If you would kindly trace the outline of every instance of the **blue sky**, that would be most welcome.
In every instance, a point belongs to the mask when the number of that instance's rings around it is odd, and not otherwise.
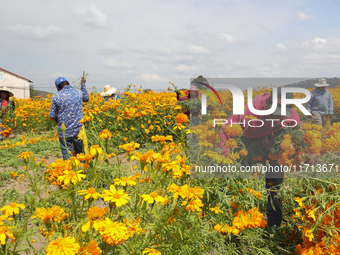
[[[84,69],[89,75],[87,83],[89,88],[95,85],[100,92],[107,83],[122,90],[129,84],[158,90],[167,88],[170,81],[181,88],[189,87],[190,78],[200,75],[211,78],[296,77],[338,77],[340,70],[340,24],[339,16],[340,2],[333,0],[315,1],[309,0],[194,0],[154,0],[98,1],[80,0],[69,1],[21,0],[2,0],[0,20],[0,67],[32,80],[35,88],[50,91],[54,89],[54,79],[59,76],[65,76],[70,82],[78,79]]]

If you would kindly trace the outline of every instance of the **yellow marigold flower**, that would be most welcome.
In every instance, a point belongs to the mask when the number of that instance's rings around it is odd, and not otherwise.
[[[160,252],[153,248],[147,248],[141,253],[144,254],[161,255],[161,252]]]
[[[135,150],[135,149],[140,147],[140,144],[139,143],[132,142],[122,145],[120,145],[118,146],[128,152],[131,152]]]
[[[221,213],[223,213],[222,209],[221,211],[219,207],[216,206],[213,208],[208,209],[216,214]]]
[[[229,148],[237,148],[237,141],[231,138],[232,139],[228,139],[226,142],[226,147]]]
[[[27,163],[30,157],[31,159],[32,155],[32,152],[31,152],[25,151],[27,152],[23,152],[19,155],[16,157],[24,159],[25,162]]]
[[[138,176],[134,175],[133,176],[125,177],[121,177],[120,179],[118,178],[114,179],[114,185],[118,185],[116,184],[123,186],[123,187],[127,186],[128,183],[131,186],[133,186],[137,184],[137,180]]]
[[[226,126],[225,131],[226,134],[232,137],[241,135],[243,133],[243,129],[242,128],[239,124],[234,124],[236,125],[230,126],[231,125]]]
[[[96,206],[91,208],[87,211],[87,215],[88,222],[81,227],[81,228],[83,232],[87,232],[89,229],[93,227],[96,230],[98,230],[101,222],[106,214],[109,212],[109,208],[107,207],[105,208],[97,207]]]
[[[314,237],[314,236],[310,229],[305,228],[301,231],[303,232],[305,237],[307,237],[310,242],[312,242]]]
[[[147,129],[144,130],[146,134],[149,134],[150,131]]]
[[[15,241],[15,237],[12,231],[6,226],[1,226],[0,229],[0,243],[1,245],[5,245],[7,243],[7,239],[10,238],[14,241]]]
[[[58,179],[58,182],[67,186],[71,183],[75,185],[76,184],[86,177],[86,175],[81,173],[83,172],[83,170],[80,170],[76,172],[72,170],[65,170],[63,174],[63,175],[58,176],[57,181]]]
[[[232,153],[230,152],[228,153],[230,158],[234,161],[235,161],[240,158],[239,154],[236,152]]]
[[[291,147],[292,149],[292,144],[291,140],[287,139],[285,139],[281,142],[280,146],[282,150],[286,151],[290,149]]]
[[[104,242],[110,245],[118,245],[126,241],[131,235],[130,231],[129,230],[126,225],[122,223],[114,222],[108,218],[104,218],[106,219],[101,222],[99,229],[99,231]]]
[[[104,199],[104,201],[110,201],[111,203],[115,203],[116,206],[119,207],[127,203],[129,202],[127,200],[131,198],[127,195],[129,194],[124,193],[124,190],[121,190],[117,191],[115,186],[111,184],[110,189],[111,190],[104,190],[102,195]]]
[[[186,114],[182,113],[178,114],[175,118],[177,123],[184,123],[188,121],[188,116]]]
[[[91,199],[90,200],[98,199],[98,197],[102,197],[102,195],[100,195],[94,188],[90,188],[87,190],[82,190],[78,191],[78,194],[81,195],[85,195],[85,200]]]
[[[171,135],[164,136],[160,136],[156,135],[157,136],[152,136],[151,139],[153,142],[157,142],[164,143],[167,141],[173,141],[173,136]]]
[[[105,139],[111,138],[112,136],[112,134],[109,130],[105,129],[98,135],[102,138]]]
[[[188,196],[188,185],[186,184],[182,186],[178,186],[174,183],[173,183],[167,188],[170,192],[174,193],[173,196],[176,200],[179,196],[181,196],[183,200],[184,199]]]
[[[185,199],[182,203],[182,205],[187,205],[186,208],[187,211],[191,211],[194,212],[195,210],[200,211],[201,211],[201,207],[203,207],[203,204],[201,200],[197,198],[195,199],[191,199],[190,201],[186,200]]]
[[[36,211],[34,216],[31,217],[33,218],[37,218],[44,222],[42,223],[45,224],[51,222],[49,221],[60,222],[67,216],[63,209],[58,206],[55,205],[51,208],[36,208]]]
[[[103,154],[103,150],[101,149],[99,145],[94,145],[92,146],[91,146],[90,150],[90,154],[94,157],[98,156],[102,154]]]
[[[292,138],[290,134],[285,134],[283,138],[289,140],[293,139]]]
[[[187,127],[185,126],[180,123],[178,123],[174,128],[174,130],[178,129],[179,130],[185,129]]]
[[[78,122],[80,123],[84,123],[89,122],[93,119],[91,117],[84,115],[83,118]]]
[[[296,201],[302,209],[303,208],[306,206],[303,204],[303,199],[298,197],[293,197],[294,201]]]
[[[93,156],[91,154],[87,154],[85,155],[82,153],[78,154],[77,155],[77,159],[80,161],[88,161],[92,160]]]
[[[79,254],[94,255],[99,255],[103,252],[102,251],[98,246],[98,242],[97,244],[95,240],[93,240],[85,246],[82,246],[79,251]]]
[[[143,194],[142,196],[143,200],[149,203],[149,204],[153,204],[155,202],[161,203],[164,202],[165,199],[161,196],[159,196],[156,192],[152,192],[149,194]]]
[[[80,248],[79,242],[78,244],[75,239],[76,238],[66,237],[62,239],[59,236],[57,239],[51,242],[47,245],[46,251],[46,255],[57,255],[61,254],[74,255],[78,253]]]
[[[0,210],[1,211],[3,211],[5,215],[10,216],[15,214],[19,214],[19,208],[24,209],[25,209],[25,205],[23,204],[14,203],[10,203],[10,205],[8,206],[3,206]]]

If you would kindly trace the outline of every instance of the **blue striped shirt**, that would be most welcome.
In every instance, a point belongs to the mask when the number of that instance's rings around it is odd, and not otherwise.
[[[326,115],[330,114],[333,115],[334,111],[334,105],[332,97],[329,91],[329,90],[326,89],[322,91],[318,89],[314,89],[311,93],[311,99],[306,103],[306,107],[312,114],[314,113],[318,113],[322,115]]]
[[[85,84],[81,84],[81,90],[73,88],[70,84],[63,87],[63,89],[59,91],[53,96],[51,104],[50,113],[50,117],[57,122],[58,126],[58,136],[63,139],[63,134],[61,130],[61,124],[64,123],[66,127],[65,136],[66,138],[71,137],[78,135],[80,129],[83,124],[78,122],[83,118],[83,102],[89,102],[89,96],[85,86]]]

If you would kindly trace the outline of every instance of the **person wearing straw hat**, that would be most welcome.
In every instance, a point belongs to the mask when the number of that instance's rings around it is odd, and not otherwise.
[[[111,85],[105,85],[104,87],[104,91],[100,92],[100,94],[103,98],[104,96],[105,101],[108,101],[110,99],[121,99],[121,97],[115,93],[118,90],[114,87],[109,86]]]
[[[14,101],[10,101],[9,98],[14,96],[14,94],[10,91],[9,91],[7,87],[2,87],[0,90],[0,124],[2,119],[3,118],[4,118],[9,110],[13,112],[15,108]],[[0,134],[0,142],[3,138],[4,137]],[[2,129],[4,128],[0,127],[0,132],[4,130]]]
[[[332,116],[334,112],[334,105],[332,97],[330,93],[326,88],[330,85],[326,83],[326,79],[322,78],[318,79],[318,83],[314,84],[316,88],[312,91],[311,92],[311,99],[306,103],[306,107],[308,111],[310,111],[317,125],[319,125],[325,127],[327,122],[327,118],[330,118],[331,114]]]

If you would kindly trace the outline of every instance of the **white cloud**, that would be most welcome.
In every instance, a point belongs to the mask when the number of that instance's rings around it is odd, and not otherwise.
[[[84,8],[79,10],[78,13],[78,18],[85,24],[91,27],[106,27],[108,24],[108,20],[106,15],[102,12],[94,5],[93,5],[89,8]]]
[[[57,26],[53,25],[46,25],[42,26],[42,25],[37,26],[33,26],[18,24],[16,25],[10,26],[9,25],[8,30],[14,34],[30,39],[37,40],[48,40],[52,39],[58,35],[60,35],[63,33],[63,29]]]
[[[246,43],[244,42],[246,41],[242,38],[238,37],[236,37],[227,33],[220,33],[218,37],[222,42],[230,45],[238,45]]]
[[[129,63],[125,61],[121,61],[111,57],[104,59],[103,62],[104,66],[106,67],[123,68],[128,68],[132,67]]]
[[[279,43],[275,45],[275,48],[280,51],[283,52],[287,51],[289,49],[284,45],[286,44],[280,43]]]
[[[327,39],[316,37],[314,39],[310,40],[304,42],[303,44],[305,47],[309,47],[313,48],[320,49],[325,47],[327,43]]]
[[[191,73],[195,71],[199,70],[199,67],[195,66],[193,66],[182,64],[180,64],[176,66],[176,70],[180,71],[181,72],[191,72]]]
[[[319,44],[324,45],[327,43],[327,39],[324,39],[322,38],[317,37],[312,40],[311,41],[312,43],[316,45],[321,45]]]
[[[169,80],[164,78],[158,75],[159,74],[153,74],[143,73],[139,76],[139,80],[140,79],[147,82],[164,82]]]
[[[299,11],[297,15],[299,20],[300,21],[311,20],[315,19],[315,17],[311,15],[307,15],[303,12]]]
[[[193,54],[208,54],[210,51],[204,47],[202,46],[191,44],[186,47],[189,52]]]

